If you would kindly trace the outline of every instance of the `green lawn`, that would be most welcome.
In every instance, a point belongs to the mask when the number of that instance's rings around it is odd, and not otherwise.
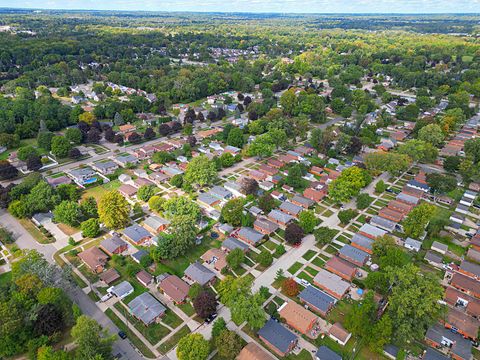
[[[299,275],[298,273],[298,278],[303,279],[311,283],[313,283],[313,276],[311,276],[304,271],[302,271]]]
[[[325,262],[322,258],[318,257],[316,257],[311,263],[319,267],[324,267],[322,266],[326,263]]]
[[[169,309],[167,309],[166,313],[162,318],[162,322],[170,326],[170,327],[175,328],[182,324],[183,322],[181,318],[171,310]]]
[[[11,272],[8,272],[0,274],[0,287],[7,286],[9,284],[10,284],[12,278],[12,274]]]
[[[303,264],[302,264],[298,262],[297,262],[291,266],[287,271],[293,275],[301,268]]]
[[[180,339],[187,335],[191,332],[188,327],[189,326],[185,325],[179,330],[169,338],[169,339],[159,346],[157,350],[163,354],[167,354],[170,350],[176,346]]]
[[[353,302],[347,302],[347,300],[340,300],[330,312],[327,317],[327,320],[332,323],[338,322],[343,323],[345,317],[348,313],[352,311],[354,304]]]
[[[190,303],[184,303],[186,304],[177,305],[186,315],[190,317],[191,316],[195,314],[195,311],[193,307]]]
[[[287,355],[289,356],[284,357],[284,359],[289,360],[311,360],[313,359],[311,353],[304,349],[302,349],[302,351],[297,355],[293,354]]]
[[[319,271],[311,267],[307,266],[304,270],[312,276],[316,276],[317,275]]]
[[[313,258],[313,257],[318,253],[312,250],[308,250],[302,257],[306,260],[308,261],[309,260]]]
[[[97,201],[98,202],[103,195],[109,191],[116,189],[117,189],[121,186],[121,182],[118,180],[113,180],[108,183],[101,185],[91,187],[86,189],[83,194],[82,198],[93,196]]]

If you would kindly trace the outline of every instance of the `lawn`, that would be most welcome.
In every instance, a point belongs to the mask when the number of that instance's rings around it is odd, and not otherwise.
[[[316,252],[312,250],[308,250],[302,257],[306,260],[307,260],[307,261],[311,259],[317,254]]]
[[[352,311],[354,305],[353,302],[347,302],[347,300],[340,300],[331,311],[327,316],[327,320],[332,323],[338,322],[343,323],[346,315]]]
[[[176,328],[182,324],[183,322],[181,318],[171,310],[169,309],[168,308],[165,314],[162,318],[162,322],[169,326],[173,328]]]
[[[12,277],[12,273],[11,272],[8,272],[0,274],[0,287],[7,286],[11,281]]]
[[[304,271],[302,271],[297,277],[301,279],[305,280],[312,284],[313,282],[313,276],[311,276]]]
[[[38,243],[42,244],[46,244],[55,242],[55,238],[48,238],[35,226],[31,220],[27,219],[18,219],[18,220],[23,227],[27,230]]]
[[[103,195],[109,191],[116,189],[117,189],[121,186],[121,182],[118,180],[114,180],[102,185],[90,187],[85,190],[82,196],[82,198],[93,196],[97,201],[98,202]]]
[[[129,340],[145,357],[153,359],[156,357],[149,349],[121,319],[117,317],[111,309],[107,309],[105,313],[112,321],[118,328],[126,333]]]
[[[307,350],[303,349],[302,350],[298,355],[292,354],[289,355],[284,358],[287,360],[311,360],[313,359],[312,356]]]
[[[322,266],[326,263],[325,262],[322,258],[318,257],[314,259],[311,263],[319,267],[324,267]]]
[[[330,254],[334,254],[338,252],[338,249],[331,245],[328,245],[326,249],[324,251]]]
[[[317,275],[319,271],[311,267],[307,266],[304,270],[312,276],[316,276]]]
[[[180,339],[187,335],[191,332],[187,325],[185,325],[179,330],[174,334],[166,341],[158,347],[158,351],[165,355],[166,354],[172,349],[176,346]]]
[[[193,307],[190,303],[184,303],[186,304],[177,305],[186,315],[190,317],[195,314],[195,311]]]
[[[302,264],[298,262],[297,262],[291,266],[287,271],[293,275],[301,268],[303,264]]]

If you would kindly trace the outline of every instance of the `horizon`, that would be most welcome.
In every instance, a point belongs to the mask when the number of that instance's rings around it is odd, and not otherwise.
[[[54,0],[17,0],[15,6],[11,5],[11,0],[0,0],[0,9],[5,10],[80,11],[115,11],[138,12],[164,12],[173,13],[177,12],[200,13],[282,14],[313,15],[465,15],[480,14],[480,0],[459,0],[455,1],[441,0],[434,1],[426,0],[406,0],[401,3],[394,0],[338,0],[334,1],[328,0],[278,0],[274,2],[270,0],[238,0],[231,5],[218,0],[206,0],[201,3],[191,0],[168,0],[164,1],[152,0],[135,1],[125,0],[113,0],[106,3],[93,0],[68,0],[64,1]]]

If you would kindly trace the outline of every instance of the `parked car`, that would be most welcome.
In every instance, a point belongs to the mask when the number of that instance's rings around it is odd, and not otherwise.
[[[123,331],[119,331],[118,334],[118,335],[121,339],[125,339],[127,338],[127,334]]]
[[[212,322],[218,315],[219,314],[215,313],[209,316],[209,317],[205,319],[205,323],[208,324]]]

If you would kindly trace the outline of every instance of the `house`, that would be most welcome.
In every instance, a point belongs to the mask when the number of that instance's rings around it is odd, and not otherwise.
[[[119,299],[123,299],[134,292],[134,289],[132,285],[127,281],[122,281],[122,282],[108,289],[107,292],[112,294],[119,298]]]
[[[467,258],[468,258],[477,262],[480,262],[480,251],[479,251],[475,248],[473,247],[469,249],[467,253]]]
[[[452,287],[447,287],[445,293],[444,298],[446,302],[450,305],[454,307],[465,311],[469,315],[478,318],[480,317],[480,300],[466,294]]]
[[[378,216],[380,217],[388,220],[395,223],[398,223],[403,220],[404,214],[402,213],[394,210],[387,207],[384,207],[379,211]]]
[[[264,181],[259,184],[260,189],[267,191],[269,191],[273,189],[275,185],[273,182],[268,181]]]
[[[89,167],[82,167],[84,168],[80,168],[69,170],[67,173],[76,183],[82,186],[94,183],[97,181],[98,174],[91,168]]]
[[[243,242],[233,237],[228,237],[228,238],[224,240],[221,247],[223,251],[229,252],[237,248],[238,248],[245,252],[249,251],[249,246]]]
[[[392,360],[396,360],[399,352],[399,348],[396,346],[392,344],[388,344],[383,346],[383,354],[388,358]]]
[[[92,168],[97,171],[104,175],[108,175],[112,174],[118,169],[118,165],[114,162],[110,160],[105,160],[107,161],[103,161],[97,162],[92,164]]]
[[[446,317],[444,321],[444,326],[449,329],[453,331],[457,332],[466,338],[468,338],[474,341],[477,339],[480,326],[479,320],[472,317],[468,315],[457,309],[449,309]]]
[[[257,181],[263,181],[267,179],[268,175],[260,171],[256,170],[251,170],[249,174],[249,177],[254,179]]]
[[[149,233],[146,229],[141,226],[137,224],[134,224],[124,229],[123,234],[126,238],[133,242],[136,245],[145,245],[150,242],[152,238],[152,234]]]
[[[61,176],[52,177],[54,176],[48,177],[46,179],[48,184],[53,187],[55,188],[61,185],[65,184],[69,184],[73,181],[70,178],[64,175],[59,175]]]
[[[258,332],[257,334],[262,341],[275,353],[280,356],[284,356],[294,349],[298,341],[297,336],[282,325],[273,319],[269,319],[265,324]]]
[[[318,360],[342,360],[342,357],[328,347],[324,345],[321,345],[315,354],[315,359]]]
[[[272,197],[277,200],[282,201],[286,200],[286,198],[284,194],[279,192],[279,191],[274,190],[271,194]]]
[[[128,307],[132,316],[141,321],[146,326],[158,321],[166,312],[166,308],[152,295],[148,292],[144,292],[128,303]]]
[[[412,251],[419,252],[421,249],[421,245],[423,244],[419,241],[409,237],[405,240],[404,245],[404,247]]]
[[[480,265],[474,263],[467,260],[463,260],[460,264],[459,268],[457,271],[465,275],[475,279],[480,282]]]
[[[133,186],[137,188],[138,189],[143,186],[153,186],[154,184],[153,182],[147,179],[142,177],[137,177],[133,182]]]
[[[352,246],[369,254],[373,254],[373,245],[374,241],[370,238],[359,233],[355,233],[351,240],[351,244]]]
[[[378,228],[383,229],[389,232],[393,232],[395,229],[397,225],[398,224],[394,222],[384,218],[377,215],[378,216],[373,216],[370,221],[370,224],[377,227]]]
[[[349,262],[342,259],[336,256],[332,256],[325,264],[325,269],[343,278],[344,280],[351,281],[355,276],[357,268]]]
[[[52,213],[50,212],[47,212],[43,213],[38,213],[33,215],[31,219],[34,224],[39,227],[44,225],[48,223],[51,223],[54,217]]]
[[[113,237],[107,238],[101,242],[99,246],[104,252],[110,256],[114,254],[120,254],[122,253],[128,249],[128,244],[115,234]]]
[[[118,189],[118,190],[123,196],[127,198],[131,198],[135,196],[137,192],[137,188],[134,187],[134,186],[127,184],[122,184]]]
[[[143,227],[148,231],[154,234],[157,234],[161,232],[166,230],[166,229],[170,223],[170,221],[163,218],[155,215],[150,215],[152,216],[147,217],[143,223]]]
[[[468,198],[472,200],[475,200],[478,195],[478,193],[474,191],[468,190],[464,193],[464,197]]]
[[[288,325],[303,334],[307,334],[311,332],[317,321],[318,317],[314,314],[306,309],[302,306],[293,301],[289,301],[281,305],[278,310],[279,315],[284,319]]]
[[[348,261],[360,267],[364,266],[367,261],[369,258],[369,254],[351,245],[347,244],[342,247],[339,252],[338,256],[343,259]]]
[[[112,283],[120,278],[120,275],[116,269],[112,268],[110,268],[101,274],[99,277],[101,281],[108,285]]]
[[[261,218],[257,218],[254,223],[254,229],[259,232],[265,235],[269,235],[274,232],[278,230],[279,226],[278,224],[268,220],[269,219]]]
[[[142,249],[140,249],[134,253],[130,254],[131,258],[137,263],[140,263],[142,258],[145,256],[149,255],[149,254],[146,250]]]
[[[250,342],[243,348],[237,357],[236,360],[273,360],[273,357],[268,353],[261,348],[254,342]]]
[[[215,278],[215,273],[198,262],[198,261],[193,263],[185,270],[184,275],[187,279],[191,281],[199,284],[203,286],[214,282]]]
[[[313,310],[317,312],[323,317],[325,317],[335,304],[337,300],[333,297],[313,286],[309,285],[300,292],[298,296],[301,302]]]
[[[422,191],[426,193],[430,192],[430,185],[429,187],[426,183],[413,179],[412,179],[408,181],[406,185],[409,187]]]
[[[439,324],[435,324],[428,329],[425,337],[425,341],[431,346],[437,348],[442,348],[449,349],[450,355],[453,359],[458,360],[470,360],[472,356],[472,345],[470,341],[465,339],[460,335],[449,330],[445,328]]]
[[[306,198],[311,200],[315,202],[320,202],[327,194],[327,192],[326,187],[320,190],[312,188],[308,188],[304,190],[303,195]]]
[[[272,176],[278,173],[278,169],[264,164],[261,164],[258,169],[261,173],[262,172],[268,176]]]
[[[323,168],[316,166],[312,166],[309,171],[312,174],[317,176],[321,176],[324,171]]]
[[[460,224],[457,226],[459,226],[463,224],[465,220],[465,216],[462,215],[457,213],[452,213],[448,220],[451,220],[453,223],[449,226],[454,227],[458,225],[454,225],[456,224]],[[453,224],[454,222],[455,224]]]
[[[387,206],[388,208],[401,213],[404,215],[406,215],[412,210],[414,205],[405,203],[397,200],[393,200],[389,202]]]
[[[428,250],[424,258],[424,260],[428,262],[431,265],[438,268],[442,268],[443,264],[443,260],[442,256],[437,253],[433,252],[434,251]]]
[[[233,196],[233,194],[222,186],[214,186],[209,192],[209,194],[223,201],[225,201],[231,199]]]
[[[341,323],[337,322],[332,325],[328,331],[328,336],[332,339],[344,347],[351,337],[352,334],[350,333],[345,329],[344,328]]]
[[[227,266],[226,255],[226,253],[220,249],[216,248],[212,248],[212,249],[207,250],[200,258],[208,264],[212,264],[215,269],[215,270],[220,271]]]
[[[384,230],[372,225],[366,223],[364,224],[363,224],[359,230],[359,233],[374,240],[377,238],[382,237],[388,233]]]
[[[451,280],[451,285],[457,289],[458,289],[469,295],[480,299],[480,282],[476,280],[462,274],[458,273],[454,273]]]
[[[278,169],[282,168],[285,164],[285,163],[279,160],[270,158],[267,163],[268,165],[269,166]]]
[[[263,212],[260,208],[256,206],[253,206],[249,208],[248,211],[250,213],[256,218],[260,216]]]
[[[302,207],[305,209],[307,209],[314,205],[315,202],[314,201],[310,199],[299,195],[295,195],[290,201],[294,204],[298,206]]]
[[[170,178],[169,176],[161,172],[155,171],[148,175],[149,179],[155,183],[156,185],[160,185],[163,184],[169,180]]]
[[[159,288],[165,296],[176,304],[183,304],[188,296],[190,286],[176,275],[168,275],[162,279],[159,283]]]
[[[455,207],[455,212],[462,213],[460,214],[468,215],[469,213],[469,206],[461,205],[463,204],[458,204],[456,208]]]
[[[144,286],[147,287],[151,284],[153,283],[153,276],[144,270],[140,270],[136,275],[136,279]]]
[[[224,184],[223,185],[224,188],[229,191],[236,197],[245,197],[245,196],[241,191],[241,184],[240,184],[236,182],[229,181]]]
[[[403,192],[401,192],[396,196],[396,200],[400,201],[406,204],[416,205],[418,204],[420,199],[417,197],[410,195],[407,194]]]
[[[435,241],[434,241],[431,246],[431,250],[435,251],[441,254],[445,255],[448,250],[448,245]]]
[[[450,360],[450,357],[442,353],[441,352],[430,347],[428,347],[422,359],[423,360]]]
[[[198,202],[202,205],[206,207],[213,207],[220,204],[221,200],[218,198],[214,196],[209,193],[200,193],[197,199]]]
[[[251,228],[247,227],[242,227],[238,233],[238,238],[248,244],[255,246],[263,239],[264,235],[261,233]]]
[[[224,223],[219,226],[218,225],[218,230],[222,233],[226,235],[230,235],[234,230],[234,227],[227,223]]]
[[[130,124],[126,124],[119,126],[119,132],[125,135],[133,132],[136,131],[136,127]]]
[[[82,261],[89,269],[95,273],[99,273],[103,272],[107,263],[109,257],[102,251],[97,247],[94,246],[79,253],[78,256]]]
[[[126,154],[121,154],[112,159],[120,166],[124,168],[132,166],[138,164],[139,161],[138,158],[128,153],[124,153]]]
[[[131,181],[132,179],[130,175],[126,174],[121,174],[118,178],[119,181],[124,184]]]
[[[318,286],[321,289],[325,291],[329,294],[338,299],[341,299],[350,288],[350,284],[342,279],[341,277],[326,270],[321,269],[314,278],[314,284]]]
[[[285,201],[280,205],[279,209],[283,212],[289,215],[296,217],[304,210],[303,207],[296,205],[288,201]]]

